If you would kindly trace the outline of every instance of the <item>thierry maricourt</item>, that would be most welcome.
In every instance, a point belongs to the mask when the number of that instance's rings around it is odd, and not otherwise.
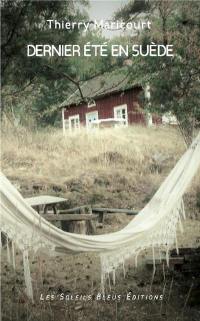
[[[69,30],[73,30],[77,28],[79,29],[83,29],[84,32],[88,31],[91,24],[93,29],[97,29],[99,28],[111,30],[121,30],[119,29],[126,30],[132,30],[132,29],[136,30],[151,29],[151,23],[149,20],[145,21],[146,20],[140,20],[131,22],[127,22],[107,20],[102,19],[100,20],[95,20],[86,22],[82,21],[67,21],[61,20],[61,21],[50,19],[46,21],[49,28],[50,29]]]

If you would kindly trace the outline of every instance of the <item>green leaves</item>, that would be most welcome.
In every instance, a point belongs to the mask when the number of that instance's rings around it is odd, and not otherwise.
[[[14,108],[16,113],[21,113],[21,106],[24,106],[24,112],[31,107],[34,115],[37,115],[37,120],[39,120],[38,115],[51,108],[51,104],[59,103],[64,99],[63,92],[68,90],[70,81],[61,75],[59,71],[64,71],[73,77],[77,76],[77,70],[73,68],[72,63],[67,59],[52,57],[27,57],[27,44],[48,44],[77,43],[80,32],[76,29],[69,32],[65,30],[49,30],[46,20],[50,19],[78,21],[82,19],[86,19],[86,15],[81,13],[79,9],[82,4],[86,5],[88,1],[79,1],[79,7],[75,3],[73,7],[71,1],[35,1],[31,0],[23,1],[11,1],[5,0],[2,4],[2,42],[1,46],[2,56],[1,64],[2,70],[2,96],[4,103],[2,110],[9,112],[11,106]],[[23,90],[29,82],[31,91]],[[27,104],[24,100],[23,94],[25,94],[27,99]],[[45,66],[52,66],[51,70]],[[56,88],[53,84],[57,81]],[[53,122],[53,115],[50,120]],[[13,106],[12,100],[15,102]],[[40,120],[44,119],[40,116]]]
[[[173,44],[174,48],[174,57],[139,57],[133,61],[132,70],[132,74],[137,76],[141,81],[143,85],[150,84],[151,90],[151,105],[147,102],[145,107],[151,111],[159,113],[170,112],[177,117],[180,128],[187,143],[191,141],[195,127],[199,126],[200,104],[200,57],[199,53],[200,43],[200,2],[196,1],[173,1],[161,0],[161,1],[150,2],[156,6],[148,17],[152,22],[152,30],[148,33],[145,31],[135,39],[143,44],[147,44],[151,42]],[[126,11],[121,10],[121,17],[126,20],[127,16],[131,17],[132,8],[130,3],[128,16]],[[143,10],[144,15],[147,10]],[[124,9],[128,10],[128,6]]]

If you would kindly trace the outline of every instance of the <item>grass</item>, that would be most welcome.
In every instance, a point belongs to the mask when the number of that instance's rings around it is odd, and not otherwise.
[[[20,176],[27,177],[48,178],[52,177],[54,181],[63,181],[68,177],[76,177],[85,171],[92,170],[92,171],[111,170],[118,167],[122,162],[134,170],[140,172],[147,171],[149,166],[148,161],[156,154],[160,153],[167,157],[176,153],[178,157],[182,152],[184,148],[183,142],[175,130],[163,129],[150,129],[142,127],[131,127],[127,128],[110,130],[103,130],[97,133],[88,134],[83,130],[78,134],[63,137],[61,130],[50,129],[43,131],[35,132],[31,132],[24,128],[13,130],[4,130],[2,136],[4,144],[3,150],[2,164],[5,172],[9,175],[20,173]]]
[[[184,142],[178,131],[172,128],[164,127],[147,128],[139,126],[134,126],[126,128],[107,129],[96,132],[88,133],[82,129],[80,133],[63,136],[62,131],[51,128],[39,131],[31,131],[25,128],[17,128],[4,127],[2,133],[3,144],[2,149],[2,170],[12,180],[25,196],[30,196],[35,193],[47,193],[65,196],[70,200],[72,206],[87,203],[117,207],[141,207],[151,196],[185,150]]]

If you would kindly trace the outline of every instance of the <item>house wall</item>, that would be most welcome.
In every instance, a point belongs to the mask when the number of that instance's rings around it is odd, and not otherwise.
[[[104,97],[95,100],[96,106],[88,108],[87,104],[81,104],[77,106],[76,105],[68,107],[64,110],[64,118],[67,119],[71,116],[79,114],[81,126],[86,124],[86,113],[92,112],[94,111],[98,111],[98,119],[114,118],[114,107],[125,104],[127,105],[128,121],[129,124],[134,123],[141,123],[145,124],[145,116],[142,110],[139,105],[138,100],[138,96],[142,89],[138,87],[139,88],[134,88],[121,93],[117,93]]]

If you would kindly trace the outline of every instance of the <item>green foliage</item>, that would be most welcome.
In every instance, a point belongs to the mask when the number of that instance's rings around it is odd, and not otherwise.
[[[137,15],[140,13],[146,12],[149,11],[150,7],[150,1],[148,0],[131,0],[131,1],[115,13],[115,19],[118,20],[122,19],[123,20],[127,21],[132,18],[133,15]]]
[[[26,48],[28,44],[70,44],[77,43],[80,32],[77,28],[68,33],[64,30],[54,29],[52,30],[48,28],[46,20],[51,19],[74,21],[79,21],[86,19],[86,15],[80,12],[80,5],[87,5],[87,1],[79,1],[79,6],[74,5],[72,1],[35,1],[31,0],[23,1],[22,0],[14,1],[5,0],[2,3],[2,42],[1,46],[2,58],[1,62],[2,74],[2,111],[8,112],[15,104],[15,114],[20,115],[21,106],[24,105],[24,112],[30,111],[27,105],[31,104],[36,115],[50,108],[52,103],[61,102],[63,91],[67,92],[71,83],[61,72],[65,71],[67,75],[74,77],[74,72],[70,60],[54,57],[27,57]],[[53,121],[54,116],[44,118],[40,114],[41,118],[37,116],[37,120],[46,121]],[[19,97],[25,95],[29,102],[24,103],[24,97]],[[56,82],[56,88],[53,87]]]
[[[71,59],[71,63],[73,67],[74,71],[74,72],[78,77],[79,80],[86,80],[90,78],[94,75],[95,75],[103,73],[109,69],[112,63],[112,59],[111,54],[108,54],[108,55],[105,60],[105,57],[97,56],[93,56],[95,55],[90,56],[72,57]],[[109,44],[108,40],[104,37],[103,37],[101,32],[99,30],[95,31],[90,30],[86,34],[81,37],[80,36],[79,43],[80,47],[82,47],[87,43],[96,44],[100,44],[107,43],[108,45],[108,53],[109,51]]]
[[[102,35],[100,31],[90,31],[84,35],[79,29],[69,31],[56,29],[49,29],[47,25],[46,20],[50,19],[68,21],[88,21],[88,16],[84,10],[88,2],[81,0],[77,2],[69,1],[35,1],[31,0],[23,1],[22,0],[14,1],[5,0],[2,5],[2,28],[3,32],[2,43],[2,98],[3,106],[2,111],[4,111],[16,120],[27,123],[27,118],[22,114],[30,115],[40,127],[49,124],[54,125],[57,118],[61,119],[59,110],[57,110],[58,106],[62,102],[77,89],[76,83],[85,80],[109,70],[113,62],[111,55],[107,57],[73,57],[64,58],[60,57],[27,57],[26,52],[26,48],[27,44],[78,44],[82,47],[85,43],[101,44],[107,41]]]
[[[136,43],[138,42],[144,45],[152,43],[152,41],[156,44],[172,44],[174,48],[174,57],[138,57],[133,59],[132,73],[133,77],[138,76],[145,87],[146,83],[151,85],[151,104],[147,101],[146,107],[161,114],[165,112],[170,112],[178,118],[179,125],[185,139],[186,143],[190,143],[192,138],[195,127],[199,126],[200,104],[200,57],[199,53],[200,41],[200,2],[196,1],[185,2],[183,1],[176,1],[163,0],[159,1],[152,1],[148,13],[153,26],[150,32],[145,31],[134,39]],[[125,21],[127,18],[127,12],[124,16]]]

